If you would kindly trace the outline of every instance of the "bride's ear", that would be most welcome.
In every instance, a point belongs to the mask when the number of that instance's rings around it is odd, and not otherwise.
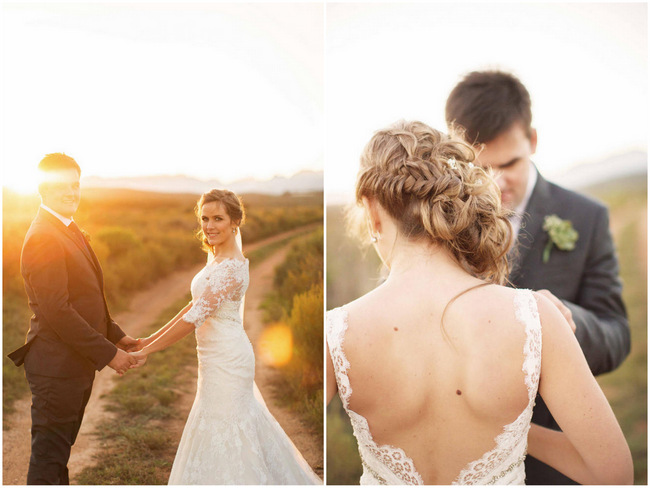
[[[374,199],[369,199],[366,197],[362,197],[362,203],[365,210],[368,223],[371,235],[380,234],[382,233],[381,214],[378,202]]]

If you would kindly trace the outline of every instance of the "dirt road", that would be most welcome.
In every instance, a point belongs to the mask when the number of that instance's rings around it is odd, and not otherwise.
[[[190,269],[176,272],[157,282],[152,287],[133,296],[129,309],[113,317],[130,336],[139,337],[167,306],[187,293],[193,276],[204,266],[200,265]],[[70,457],[69,466],[71,481],[85,467],[93,464],[93,456],[103,447],[95,433],[98,425],[112,414],[104,409],[105,403],[103,396],[110,391],[117,377],[111,368],[104,368],[96,377],[82,426]],[[15,402],[15,411],[7,420],[8,430],[3,431],[3,484],[25,484],[30,452],[30,413],[31,397],[27,397]],[[310,464],[314,467],[323,467],[322,445],[306,433],[299,420],[286,410],[273,405],[273,393],[269,384],[273,374],[258,363],[256,368],[257,382],[269,408]],[[271,288],[274,268],[283,260],[287,250],[286,245],[252,269],[246,303],[246,316],[247,330],[255,347],[255,340],[262,328],[261,316],[257,309],[262,298]],[[316,225],[310,225],[271,237],[244,247],[247,253],[259,248],[316,227]],[[192,394],[181,402],[181,407],[187,410],[185,418],[191,406]],[[181,426],[175,426],[169,430],[177,433],[180,441]]]

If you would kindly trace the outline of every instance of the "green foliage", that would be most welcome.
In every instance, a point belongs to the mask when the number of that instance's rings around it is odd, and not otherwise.
[[[13,412],[13,405],[14,401],[26,395],[29,391],[27,383],[24,377],[24,368],[17,368],[7,356],[10,352],[24,343],[26,327],[18,327],[14,324],[28,324],[31,314],[29,309],[26,305],[26,300],[12,294],[4,296],[3,303],[3,346],[2,350],[3,354],[3,420],[5,420],[8,414]],[[7,428],[6,427],[3,421],[3,428]]]
[[[362,467],[355,438],[353,436],[352,428],[338,396],[335,396],[327,407],[327,453],[328,465],[326,481],[328,485],[358,485],[362,472]]]
[[[594,195],[604,199],[610,205],[610,219],[619,258],[620,274],[623,284],[623,298],[627,308],[631,334],[631,353],[621,366],[615,371],[598,377],[598,381],[606,395],[622,428],[633,455],[635,484],[647,484],[647,228],[647,194],[644,186],[624,188],[607,187],[607,192],[594,192]]]
[[[288,365],[282,368],[288,387],[287,395],[296,406],[309,420],[310,425],[317,426],[322,433],[322,426],[323,412],[322,407],[323,389],[323,287],[321,283],[312,286],[309,291],[295,296],[291,313],[286,322],[292,332],[294,348],[292,358]]]
[[[294,296],[309,289],[314,284],[322,283],[323,257],[323,232],[322,228],[297,241],[292,247],[284,261],[275,271],[274,280],[274,292],[273,299],[274,305],[265,306],[268,320],[280,320],[283,313],[289,314],[292,308]],[[273,312],[268,311],[273,308]]]
[[[291,208],[291,212],[287,212],[286,208],[260,207],[247,205],[247,216],[245,225],[242,228],[242,239],[248,243],[288,230],[302,226],[313,222],[322,221],[323,215],[323,211],[322,206],[318,207],[312,206],[297,206]]]
[[[108,256],[106,256],[107,260],[114,261],[118,260],[123,256],[133,251],[142,246],[142,242],[136,235],[134,231],[120,227],[107,227],[100,230],[97,234],[97,238],[105,243],[108,249]]]
[[[330,206],[327,210],[327,254],[328,258],[326,274],[327,296],[327,310],[332,309],[340,306],[365,294],[375,288],[380,282],[381,262],[372,247],[360,248],[357,240],[346,233],[345,211],[343,207]]]
[[[323,255],[323,232],[322,227],[306,236],[297,240],[288,253],[283,263],[276,268],[274,279],[274,291],[266,297],[263,306],[267,322],[281,322],[287,325],[291,331],[293,339],[293,354],[290,362],[281,368],[282,376],[280,390],[284,392],[284,400],[295,410],[299,412],[312,428],[322,436],[323,402],[323,287],[322,283]]]

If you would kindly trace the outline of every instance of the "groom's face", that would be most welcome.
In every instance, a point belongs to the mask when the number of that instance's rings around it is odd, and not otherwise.
[[[477,163],[484,167],[491,167],[494,171],[496,180],[501,190],[501,197],[503,205],[507,208],[513,210],[522,202],[525,196],[530,170],[530,157],[536,150],[537,136],[535,130],[531,128],[531,137],[527,135],[523,127],[519,124],[515,124],[491,141],[482,145],[478,152]]]
[[[43,204],[65,217],[71,218],[77,210],[80,202],[80,174],[74,169],[64,169],[66,170],[48,171],[45,176],[45,180],[41,188],[41,196]]]

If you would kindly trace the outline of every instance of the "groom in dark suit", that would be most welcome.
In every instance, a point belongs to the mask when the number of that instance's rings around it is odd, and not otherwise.
[[[138,362],[125,351],[137,348],[138,341],[126,335],[111,318],[104,295],[102,270],[91,247],[73,219],[80,200],[80,168],[71,157],[58,153],[48,155],[41,161],[38,168],[44,178],[39,187],[42,204],[25,237],[21,255],[21,271],[30,307],[33,312],[25,345],[8,355],[18,367],[24,363],[26,377],[32,393],[32,445],[27,484],[69,484],[67,462],[81,424],[85,407],[90,395],[95,372],[108,365],[121,375]]]
[[[477,149],[479,164],[494,168],[502,195],[502,204],[514,212],[511,221],[516,239],[516,250],[509,280],[515,287],[536,290],[548,297],[563,314],[573,329],[593,374],[597,375],[611,371],[620,365],[630,351],[630,332],[621,296],[622,288],[618,273],[618,264],[610,231],[607,208],[600,203],[546,181],[530,159],[537,146],[537,133],[531,125],[532,119],[530,96],[522,83],[510,74],[497,71],[471,72],[453,89],[446,102],[446,120],[449,128],[461,128],[467,141]],[[577,484],[570,479],[529,455],[526,459],[526,484]],[[550,238],[549,232],[543,228],[546,217],[553,215],[570,222],[577,235],[573,249],[560,249]],[[560,430],[542,399],[538,395],[532,421],[546,427]]]

